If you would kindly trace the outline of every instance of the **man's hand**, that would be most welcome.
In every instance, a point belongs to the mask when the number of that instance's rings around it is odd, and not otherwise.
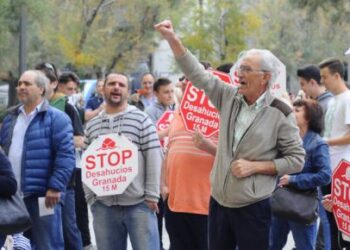
[[[204,136],[197,128],[193,134],[192,133],[192,138],[195,146],[199,149],[204,151],[215,156],[217,146],[208,139],[204,137]]]
[[[234,176],[238,178],[242,178],[250,176],[254,174],[255,174],[256,169],[255,168],[254,163],[255,162],[242,159],[238,159],[240,160],[233,161],[231,165],[231,171]]]
[[[169,192],[168,186],[166,185],[161,185],[161,197],[163,200],[164,201],[168,198]]]
[[[168,41],[174,39],[176,36],[174,31],[173,26],[170,20],[165,20],[155,25],[154,26],[154,27],[163,37],[165,39]]]
[[[59,202],[61,194],[59,191],[56,191],[52,189],[48,189],[46,193],[46,195],[45,204],[47,208],[54,208],[55,205]]]
[[[161,34],[163,38],[167,40],[172,50],[175,57],[179,57],[183,56],[186,52],[186,48],[183,45],[181,41],[177,36],[174,31],[172,24],[170,20],[165,20],[160,23],[154,25],[154,28]]]
[[[329,195],[325,195],[322,200],[322,205],[324,206],[325,210],[329,211],[327,212],[332,212],[333,210],[333,203],[331,198],[331,194],[327,194]]]
[[[145,201],[147,205],[150,209],[151,210],[154,212],[159,213],[159,211],[158,207],[157,202],[146,200]]]
[[[288,185],[289,183],[290,175],[283,175],[280,179],[278,185],[278,186],[282,187]]]
[[[75,148],[82,148],[84,145],[84,136],[74,136],[74,144]]]

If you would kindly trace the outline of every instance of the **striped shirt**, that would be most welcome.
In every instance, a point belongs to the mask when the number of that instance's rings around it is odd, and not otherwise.
[[[121,133],[129,139],[138,149],[138,173],[133,181],[123,193],[119,195],[98,197],[85,185],[84,186],[87,201],[91,204],[97,199],[108,206],[117,205],[133,205],[141,202],[145,200],[158,201],[159,196],[160,176],[161,162],[163,157],[156,129],[151,120],[146,114],[129,104],[125,111],[112,115],[108,115],[103,112],[88,122],[86,126],[85,141],[85,148],[95,139],[100,135],[115,133]]]

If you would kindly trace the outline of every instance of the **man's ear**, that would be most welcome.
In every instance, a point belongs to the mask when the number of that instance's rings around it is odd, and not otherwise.
[[[338,72],[337,71],[334,75],[338,81],[339,80],[342,79],[342,78]]]
[[[50,83],[53,87],[53,89],[56,89],[58,85],[58,81],[55,81]]]
[[[62,84],[57,83],[56,88],[55,89],[59,91],[63,90],[62,89]]]
[[[153,91],[153,92],[157,99],[158,99],[159,95],[160,94],[156,91]]]
[[[272,77],[271,72],[264,72],[264,74],[263,79],[266,80],[267,83],[269,83],[269,81],[270,81]]]

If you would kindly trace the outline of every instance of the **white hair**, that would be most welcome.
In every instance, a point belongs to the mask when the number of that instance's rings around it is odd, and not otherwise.
[[[271,51],[264,49],[252,49],[244,51],[243,51],[239,54],[237,62],[234,64],[230,71],[230,73],[234,73],[234,72],[240,65],[242,60],[247,57],[259,55],[261,59],[260,65],[260,69],[263,71],[268,72],[271,74],[271,78],[268,83],[268,87],[271,87],[272,85],[276,80],[278,73],[278,68],[280,61]]]

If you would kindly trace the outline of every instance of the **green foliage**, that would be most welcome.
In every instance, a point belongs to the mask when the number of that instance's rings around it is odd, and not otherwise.
[[[266,48],[274,52],[286,65],[288,73],[291,79],[295,78],[297,68],[306,64],[317,64],[326,57],[336,56],[342,58],[345,48],[349,47],[350,36],[349,32],[346,32],[349,26],[349,22],[345,20],[337,22],[329,17],[337,13],[335,8],[326,8],[326,11],[322,8],[313,9],[312,15],[307,7],[300,5],[298,9],[295,6],[296,2],[292,2],[281,0],[263,0],[255,7],[256,11],[261,17],[263,24],[259,30],[251,40],[252,46]],[[295,79],[292,83],[294,89],[300,88]],[[299,2],[308,2],[308,6],[313,6],[310,1],[297,1]]]
[[[17,77],[18,58],[19,24],[22,5],[27,8],[27,67],[32,68],[37,62],[48,61],[53,62],[60,68],[70,67],[82,75],[93,75],[114,71],[133,72],[140,61],[145,61],[157,46],[159,35],[153,30],[153,25],[162,19],[172,19],[175,28],[183,39],[186,46],[204,61],[209,61],[215,66],[225,62],[233,62],[240,51],[252,47],[266,48],[272,50],[286,65],[290,76],[294,75],[297,67],[307,63],[317,63],[328,56],[342,56],[345,49],[349,47],[350,34],[348,30],[350,22],[350,1],[346,0],[257,0],[146,0],[142,1],[128,0],[52,0],[48,1],[38,0],[0,0],[0,74],[9,71]]]
[[[350,1],[346,0],[289,0],[291,5],[301,9],[307,11],[309,16],[312,17],[317,11],[321,10],[330,21],[334,24],[348,22],[350,21]]]
[[[27,33],[28,41],[27,45],[28,57],[27,64],[29,68],[42,61],[54,62],[60,69],[68,66],[82,74],[93,74],[97,71],[101,73],[116,70],[131,72],[137,64],[151,53],[156,45],[154,41],[155,34],[153,26],[159,19],[160,13],[171,12],[168,5],[177,6],[180,1],[173,0],[168,2],[159,0],[153,1],[149,0],[139,1],[122,0],[118,1],[94,0],[77,1],[73,0],[54,0],[49,1],[33,0],[29,1],[0,1],[0,53],[6,57],[0,60],[0,66],[3,71],[16,71],[17,66],[19,27],[20,7],[25,5],[27,9]]]
[[[204,1],[204,5],[198,5],[192,13],[187,10],[186,17],[181,26],[185,43],[193,52],[197,53],[201,60],[208,61],[217,66],[222,63],[235,61],[236,55],[247,46],[246,41],[246,37],[255,32],[260,26],[260,19],[251,11],[247,10],[243,11],[240,1],[218,0],[214,1]]]

